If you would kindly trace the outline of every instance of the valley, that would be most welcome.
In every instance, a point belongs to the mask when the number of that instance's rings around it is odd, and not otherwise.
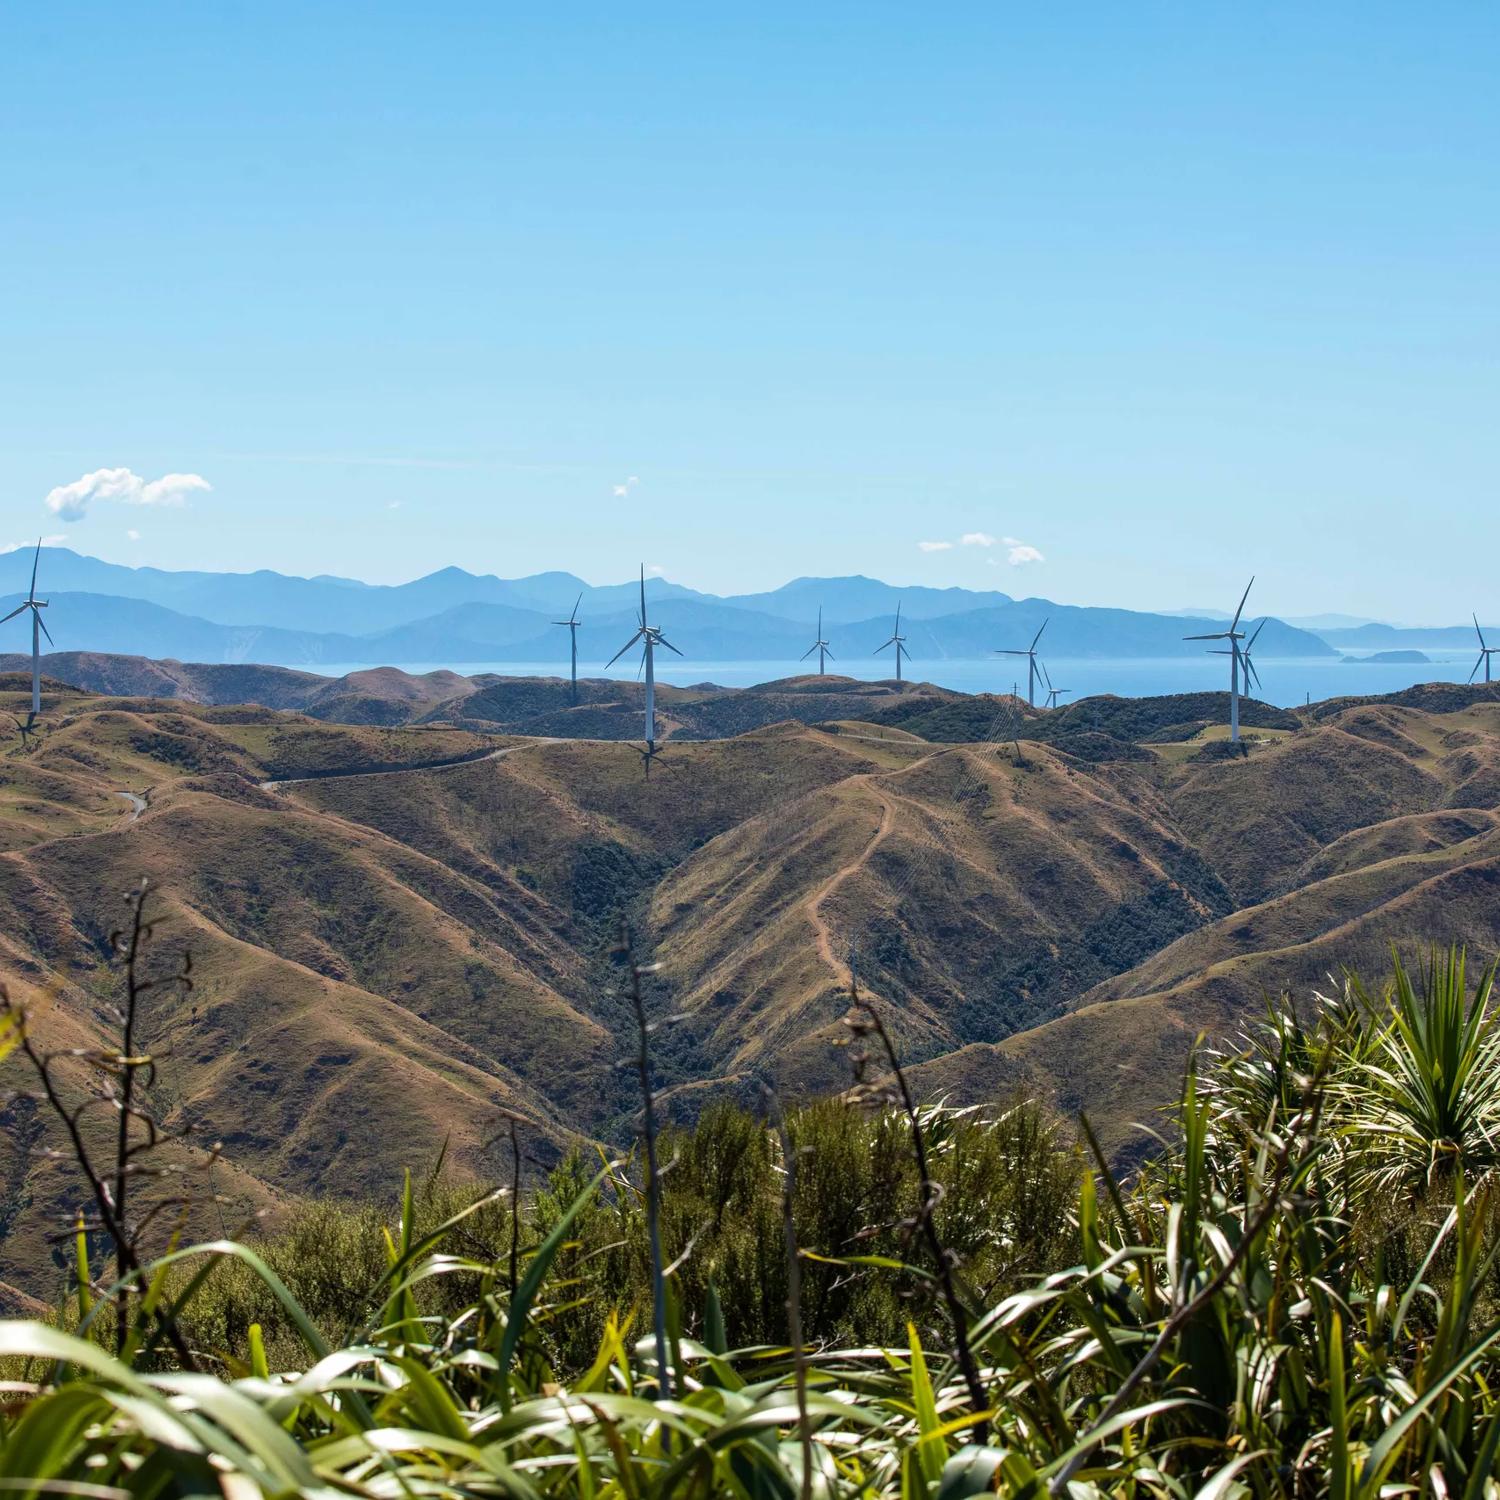
[[[56,1049],[102,1045],[117,984],[105,943],[125,891],[152,881],[161,965],[192,950],[194,987],[152,1004],[145,1042],[163,1058],[155,1098],[167,1121],[224,1146],[215,1182],[225,1220],[276,1214],[303,1195],[365,1195],[445,1158],[461,1174],[494,1176],[502,1119],[522,1118],[532,1159],[547,1163],[574,1141],[623,1138],[634,1103],[617,1065],[629,1048],[614,950],[623,920],[652,975],[658,1073],[671,1114],[687,1119],[721,1093],[753,1101],[764,1078],[792,1098],[839,1091],[850,1079],[843,1024],[850,967],[884,1008],[923,1093],[966,1104],[1034,1092],[1066,1116],[1086,1107],[1108,1148],[1128,1160],[1157,1107],[1170,1100],[1195,1036],[1227,1037],[1287,991],[1303,999],[1349,964],[1377,968],[1389,942],[1460,942],[1487,959],[1500,940],[1500,700],[1493,688],[1445,688],[1291,712],[1245,702],[1246,755],[1222,742],[1223,695],[1087,700],[1050,713],[922,685],[795,677],[750,691],[663,689],[664,754],[643,777],[633,684],[586,684],[574,709],[563,683],[360,674],[296,708],[217,701],[177,663],[147,664],[186,693],[137,695],[146,667],[104,657],[95,666],[123,695],[48,682],[43,728],[0,748],[0,938],[9,993],[31,1007],[34,1034]],[[7,1097],[0,1174],[0,1281],[45,1295],[59,1274],[54,1234],[78,1192],[47,1156],[42,1117],[25,1097]],[[26,684],[0,678],[0,709],[24,716]]]

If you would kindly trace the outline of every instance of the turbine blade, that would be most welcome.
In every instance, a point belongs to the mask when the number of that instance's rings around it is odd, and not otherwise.
[[[1,619],[0,623],[4,623],[22,613],[29,607],[27,603],[23,603]]]
[[[29,597],[34,598],[40,552],[42,545],[42,540],[39,536],[39,538],[34,558],[34,562]]]
[[[996,648],[995,654],[1005,654],[1019,656],[1025,656],[1031,654],[1025,650],[1009,648]]]
[[[1040,667],[1044,680],[1049,691],[1053,688],[1050,678],[1044,663],[1039,657],[1038,660],[1038,666]]]
[[[575,602],[574,610],[570,614],[570,621],[577,621],[577,611],[581,604],[582,593],[580,592],[578,598]]]
[[[1181,639],[1187,641],[1217,639],[1228,638],[1228,632],[1219,632],[1210,634],[1192,635]]]
[[[1477,635],[1482,649],[1486,649],[1486,645],[1477,617],[1477,613],[1473,616]]]
[[[893,636],[893,638],[880,646],[876,648],[875,654],[880,654],[885,650],[890,648],[891,645],[896,644],[896,640]]]
[[[1043,621],[1031,644],[1030,650],[1035,651],[1036,646],[1050,621],[1050,616]]]
[[[1250,650],[1253,646],[1257,637],[1267,621],[1267,617],[1263,617],[1250,637],[1246,645],[1245,650],[1247,655]]]
[[[657,644],[665,647],[680,656],[685,655],[662,636],[657,636]]]
[[[1253,575],[1235,613],[1233,621],[1230,628],[1231,633],[1237,629],[1240,617],[1249,593],[1255,580]]]
[[[825,647],[824,649],[827,657],[831,660],[836,660],[834,653],[833,653]]]
[[[818,644],[816,643],[806,651],[799,659],[804,661],[816,651],[818,650]]]
[[[1486,653],[1482,650],[1471,672],[1468,683],[1472,683],[1477,675],[1481,665],[1484,663]]]
[[[643,632],[638,630],[616,654],[606,663],[606,667],[611,666],[617,661],[629,650],[633,647],[642,636]]]
[[[37,617],[37,621],[42,633],[47,638],[49,645],[56,645],[53,640],[43,618],[38,612]]]

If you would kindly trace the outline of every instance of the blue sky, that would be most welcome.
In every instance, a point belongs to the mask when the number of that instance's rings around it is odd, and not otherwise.
[[[1232,604],[1253,569],[1260,607],[1289,614],[1338,609],[1412,620],[1500,614],[1500,276],[1500,12],[1485,4],[944,6],[75,5],[9,6],[0,22],[0,277],[0,543],[45,533],[112,560],[402,579],[450,563],[510,575],[561,566],[606,582],[644,562],[719,592],[773,586],[798,573],[853,573],[1136,607]],[[136,475],[69,523],[45,508],[47,493],[103,468]],[[210,490],[161,485],[168,475],[200,476]],[[996,544],[919,549],[972,534]]]

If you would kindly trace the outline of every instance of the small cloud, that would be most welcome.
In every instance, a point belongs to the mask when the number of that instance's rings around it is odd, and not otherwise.
[[[665,575],[665,569],[660,565],[648,565],[645,570],[646,574],[650,576],[661,577]]]
[[[46,507],[65,521],[74,522],[83,519],[94,501],[111,501],[144,506],[182,506],[191,494],[211,491],[211,485],[198,474],[169,473],[156,480],[146,481],[127,468],[98,469],[66,485],[54,487],[45,498]]]
[[[1008,561],[1011,566],[1018,566],[1045,561],[1044,554],[1035,547],[1021,542],[1013,538],[1004,538],[1008,550]]]
[[[134,528],[129,528],[126,532],[127,538],[133,542],[137,542],[141,540],[141,535],[140,531]]]
[[[925,553],[930,553],[951,550],[954,546],[953,542],[940,540],[936,541],[923,540],[917,543],[918,548]]]
[[[386,509],[389,511],[395,511],[401,507],[401,500],[392,500],[387,503]]]
[[[996,545],[996,539],[993,535],[980,531],[963,534],[960,544],[966,547],[973,546],[985,548],[990,548]]]
[[[34,539],[24,541],[7,543],[0,547],[0,554],[7,554],[15,552],[34,549],[37,544]],[[60,546],[69,539],[62,534],[42,536],[40,540],[43,547]]]
[[[631,492],[640,482],[638,476],[630,475],[624,482],[612,485],[612,492],[615,497],[623,498],[628,496]]]

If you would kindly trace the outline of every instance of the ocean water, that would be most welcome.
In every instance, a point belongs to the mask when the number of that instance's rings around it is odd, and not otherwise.
[[[1333,697],[1394,692],[1417,683],[1437,681],[1466,682],[1473,665],[1473,653],[1431,653],[1428,663],[1392,664],[1313,658],[1255,659],[1262,686],[1251,695],[1282,707]],[[1228,689],[1227,663],[1218,658],[1121,659],[1048,657],[1045,662],[1054,684],[1070,690],[1061,701],[1105,693],[1128,697]],[[965,692],[1005,692],[1017,681],[1023,694],[1027,688],[1024,673],[1018,678],[1010,664],[978,659],[912,659],[906,664],[904,676]],[[684,686],[708,682],[742,688],[806,671],[804,664],[782,661],[715,662],[673,659],[658,662],[658,681]],[[566,676],[567,662],[433,662],[400,664],[410,674],[449,669],[468,676],[488,672],[506,676]],[[882,680],[891,677],[890,657],[839,661],[830,670],[862,680]],[[634,678],[636,665],[623,662],[608,670],[601,663],[579,663],[579,677]],[[368,668],[368,663],[285,664],[332,677]],[[1039,683],[1038,702],[1045,701]]]

